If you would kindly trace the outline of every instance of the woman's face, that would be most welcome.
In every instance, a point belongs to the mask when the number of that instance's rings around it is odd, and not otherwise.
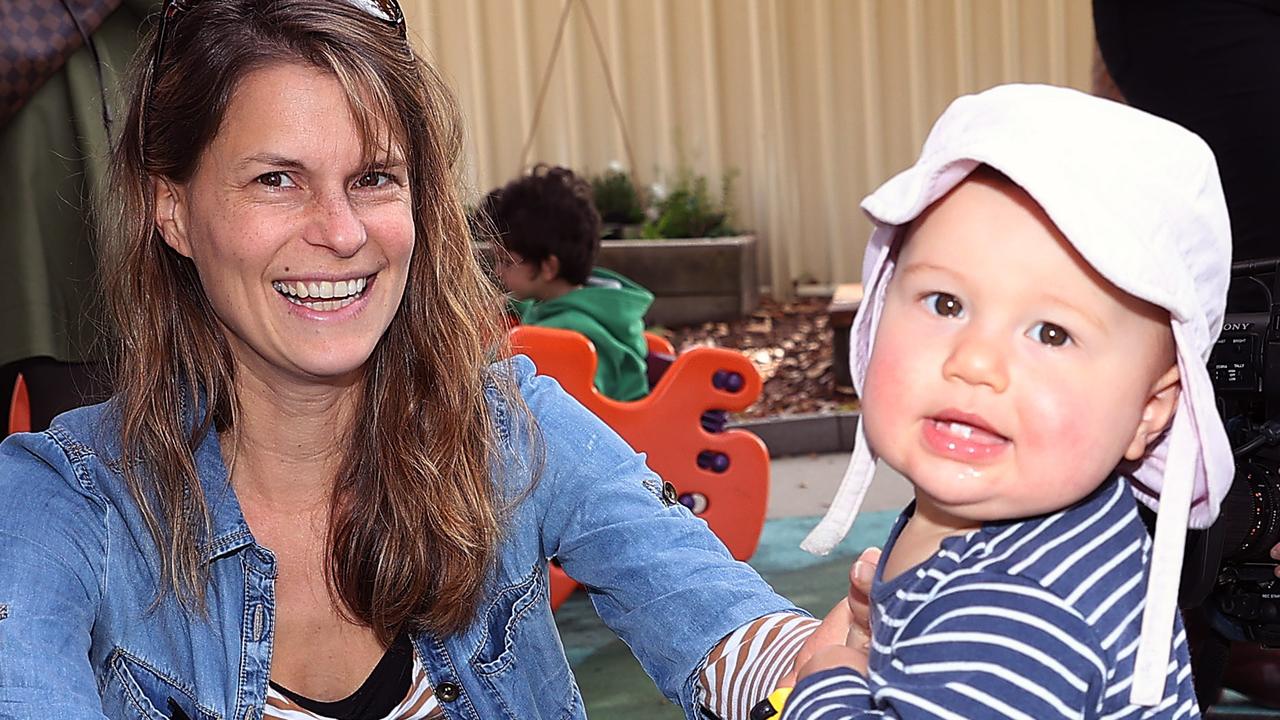
[[[384,126],[378,127],[378,146],[390,148],[381,157],[367,158],[345,92],[331,73],[301,64],[279,64],[251,72],[236,88],[221,129],[201,157],[193,177],[183,187],[157,182],[157,221],[168,245],[192,260],[239,365],[272,377],[288,376],[307,382],[341,381],[362,368],[397,311],[405,288],[416,233],[403,149]]]

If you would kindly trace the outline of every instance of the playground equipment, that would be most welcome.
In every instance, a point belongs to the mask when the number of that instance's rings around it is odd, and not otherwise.
[[[751,362],[736,352],[719,348],[695,348],[679,354],[645,398],[630,402],[615,401],[600,394],[593,385],[597,362],[594,347],[586,337],[574,331],[523,325],[511,328],[509,336],[514,351],[529,356],[540,373],[555,378],[565,390],[617,432],[636,451],[646,453],[648,466],[665,481],[665,490],[707,523],[737,560],[746,560],[755,552],[763,527],[769,487],[769,461],[767,449],[758,436],[743,430],[724,430],[722,416],[713,411],[743,411],[759,397],[763,383]],[[556,609],[578,585],[553,563],[551,574],[551,606]],[[651,354],[676,355],[670,343],[657,335],[645,334]]]
[[[29,396],[23,376],[18,374],[10,406],[7,433],[29,432],[31,428],[30,417]]]

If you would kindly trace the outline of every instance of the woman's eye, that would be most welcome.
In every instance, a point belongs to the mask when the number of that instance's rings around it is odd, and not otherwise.
[[[958,298],[948,293],[940,292],[934,292],[925,296],[923,300],[927,308],[933,313],[943,317],[961,317],[963,314],[963,307]]]
[[[292,187],[296,186],[290,177],[286,173],[278,171],[264,173],[256,178],[257,182],[265,186],[273,188],[288,187]]]
[[[1027,333],[1032,339],[1045,345],[1053,347],[1062,347],[1071,342],[1071,335],[1063,328],[1055,324],[1043,322],[1038,322]]]
[[[358,187],[377,188],[382,188],[393,182],[394,178],[390,174],[382,172],[371,171],[362,175],[356,183]]]

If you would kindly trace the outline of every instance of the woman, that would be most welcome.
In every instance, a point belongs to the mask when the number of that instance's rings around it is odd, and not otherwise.
[[[843,601],[822,630],[775,594],[681,507],[663,499],[662,485],[620,439],[521,359],[488,364],[500,351],[499,299],[474,262],[453,174],[461,138],[455,104],[440,78],[408,48],[402,16],[392,0],[169,0],[135,77],[115,165],[103,268],[119,342],[114,400],[63,416],[45,434],[16,436],[0,447],[0,494],[12,504],[0,517],[0,710],[5,717],[567,718],[584,716],[546,601],[546,564],[553,556],[589,587],[602,618],[627,641],[664,693],[693,717],[740,717],[777,682],[801,645],[842,640],[851,618]]]

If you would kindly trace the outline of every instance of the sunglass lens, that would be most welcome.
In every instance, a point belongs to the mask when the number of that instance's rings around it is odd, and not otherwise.
[[[348,0],[349,3],[365,12],[390,24],[399,24],[402,20],[401,12],[395,0]]]

